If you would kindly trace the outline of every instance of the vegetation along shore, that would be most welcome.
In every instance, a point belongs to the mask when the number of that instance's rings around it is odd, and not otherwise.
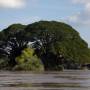
[[[88,48],[88,44],[82,39],[77,31],[69,25],[61,22],[53,21],[40,21],[28,25],[14,24],[5,29],[0,32],[0,69],[3,70],[16,70],[35,71],[52,70],[56,70],[58,71],[64,69],[80,69],[86,66],[87,66],[89,70],[90,66],[89,64],[90,62],[90,49]]]

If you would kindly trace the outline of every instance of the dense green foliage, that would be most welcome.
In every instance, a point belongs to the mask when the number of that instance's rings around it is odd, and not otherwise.
[[[44,70],[43,66],[40,59],[35,55],[34,54],[34,50],[29,48],[27,48],[23,50],[21,55],[17,57],[16,58],[17,65],[14,67],[14,70],[27,70],[36,71],[40,71]]]
[[[1,32],[0,33],[1,38],[0,39],[2,41],[1,43],[0,41],[1,48],[4,44],[2,42],[11,41],[8,39],[14,37],[17,39],[13,41],[10,42],[13,42],[15,48],[11,50],[15,54],[14,58],[9,60],[10,61],[9,63],[7,59],[6,62],[8,62],[4,65],[10,64],[13,60],[15,63],[16,64],[13,64],[14,69],[15,68],[19,68],[24,70],[28,69],[29,70],[33,70],[32,66],[33,64],[31,63],[34,63],[35,67],[38,65],[36,64],[41,65],[37,61],[41,60],[44,66],[45,70],[60,70],[64,68],[69,69],[77,69],[81,67],[79,66],[86,63],[90,63],[90,49],[88,48],[88,44],[82,39],[77,31],[70,26],[64,23],[53,21],[41,21],[25,26],[20,24],[16,24],[12,25],[6,29],[5,29]],[[28,51],[29,49],[22,53],[21,53],[27,46],[28,41],[36,41],[34,40],[39,41],[37,40],[41,41],[34,44],[34,50],[35,56],[31,55],[33,54],[30,55],[31,52],[32,54],[32,50]],[[19,46],[17,48],[15,42],[18,42]],[[0,62],[3,63],[6,61],[4,60],[3,62],[2,58]],[[0,51],[1,55],[2,57],[2,51]],[[31,61],[35,61],[35,63],[33,62],[31,62]],[[12,54],[10,54],[11,56],[12,58]],[[8,45],[7,43],[6,47]],[[19,54],[18,52],[19,49]],[[27,53],[28,55],[26,55]],[[28,53],[29,51],[29,54]]]
[[[6,35],[15,34],[13,33],[19,32],[24,30],[26,26],[21,24],[15,24],[11,25],[7,28],[3,30],[3,33]]]
[[[33,37],[36,37],[42,41],[43,45],[43,46],[40,52],[41,52],[41,56],[40,57],[42,61],[43,59],[44,64],[46,68],[51,68],[53,69],[55,64],[55,67],[61,64],[65,64],[63,65],[67,68],[75,68],[76,65],[78,64],[89,63],[90,61],[90,54],[87,43],[82,39],[81,38],[78,32],[75,30],[70,26],[66,24],[59,22],[51,21],[53,22],[43,21],[39,21],[41,22],[37,22],[33,24],[28,25],[26,29],[24,30],[26,30],[26,34],[28,34]],[[57,57],[58,57],[60,58],[58,60]],[[38,54],[40,55],[40,53]],[[62,56],[61,58],[60,57],[61,56]],[[73,65],[74,67],[72,67]],[[62,58],[62,61],[61,59]],[[68,67],[69,66],[71,67]]]
[[[8,36],[15,34],[17,32],[23,31],[24,30],[26,26],[21,24],[15,24],[11,25],[7,28],[0,32],[0,40],[3,40],[1,39],[5,40],[9,37]]]

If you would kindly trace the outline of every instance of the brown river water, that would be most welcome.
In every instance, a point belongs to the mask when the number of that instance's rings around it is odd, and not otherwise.
[[[4,71],[0,71],[0,90],[90,90],[90,71],[88,70],[66,70],[62,72],[42,72],[38,73],[34,72],[14,72]]]

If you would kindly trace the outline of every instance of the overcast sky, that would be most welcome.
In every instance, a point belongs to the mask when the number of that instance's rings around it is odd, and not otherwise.
[[[62,21],[67,23],[71,25],[79,32],[83,39],[87,41],[90,47],[90,29],[89,31],[90,27],[90,0],[0,0],[0,30],[4,29],[5,28],[9,25],[15,23],[29,24],[30,23],[41,20],[53,20]]]

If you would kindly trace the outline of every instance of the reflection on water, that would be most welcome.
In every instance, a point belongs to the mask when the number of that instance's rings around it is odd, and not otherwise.
[[[36,73],[32,72],[34,73],[30,72],[5,72],[1,71],[0,74],[0,90],[90,90],[90,71],[88,70],[86,71],[82,70],[83,71],[78,70],[65,70],[67,71],[59,72],[50,72]]]

